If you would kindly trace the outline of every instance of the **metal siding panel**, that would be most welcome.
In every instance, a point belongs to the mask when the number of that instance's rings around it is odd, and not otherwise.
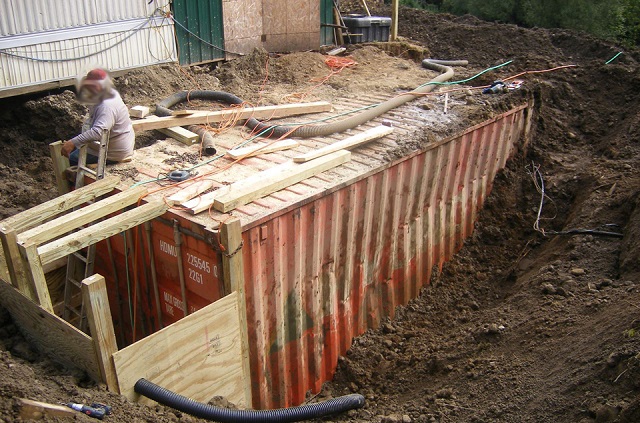
[[[450,141],[266,222],[245,232],[245,265],[248,328],[251,345],[251,367],[253,376],[253,406],[259,408],[286,407],[304,402],[306,391],[318,392],[323,382],[331,378],[340,355],[345,354],[354,337],[378,325],[383,318],[393,316],[394,309],[418,295],[420,288],[429,282],[433,265],[440,265],[460,248],[465,237],[469,235],[476,217],[493,179],[522,131],[524,111],[520,109]]]
[[[166,51],[167,46],[172,49],[172,26],[166,25],[159,28],[145,28],[136,33],[121,44],[104,52],[84,59],[55,62],[31,61],[2,55],[2,62],[0,90],[74,78],[89,65],[100,64],[113,71],[143,66],[175,60],[175,51]],[[58,41],[44,44],[21,47],[13,50],[24,56],[60,60],[65,60],[78,54],[95,51],[114,44],[114,34],[103,34],[103,35]]]
[[[180,64],[192,64],[224,58],[224,42],[222,8],[222,0],[216,0],[212,1],[206,0],[189,1],[185,0],[175,0],[172,5],[175,19],[198,37],[190,34],[178,25],[176,33],[179,45],[180,59]],[[211,44],[220,48],[211,47],[205,43]],[[197,37],[205,40],[205,42],[200,41]]]

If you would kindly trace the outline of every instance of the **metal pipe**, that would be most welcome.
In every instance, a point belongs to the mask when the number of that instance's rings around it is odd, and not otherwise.
[[[184,316],[188,316],[188,311],[186,293],[186,285],[183,266],[181,246],[182,244],[182,237],[181,233],[179,229],[179,222],[175,219],[173,224],[174,230],[174,241],[176,245],[176,252],[178,264],[179,277],[181,289],[182,301],[182,305]]]
[[[156,311],[160,328],[164,327],[162,319],[160,298],[159,291],[156,269],[155,262],[155,256],[152,243],[152,230],[150,222],[148,221],[144,223],[146,234],[147,243],[147,247],[149,251],[149,256],[152,282],[154,294],[156,305]]]

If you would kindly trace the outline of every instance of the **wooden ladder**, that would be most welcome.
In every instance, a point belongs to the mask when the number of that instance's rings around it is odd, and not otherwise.
[[[62,316],[66,321],[74,323],[76,327],[83,331],[87,331],[87,321],[83,303],[81,300],[81,291],[82,281],[93,274],[96,249],[96,244],[92,244],[85,249],[76,251],[70,254],[67,259],[67,264],[65,281],[64,285],[63,308]],[[87,175],[92,176],[96,181],[104,179],[104,175],[106,164],[109,139],[109,131],[103,131],[99,144],[99,153],[97,166],[95,170],[88,167],[87,160],[88,146],[84,145],[80,147],[75,184],[75,190],[84,186]],[[77,206],[74,211],[78,209]]]

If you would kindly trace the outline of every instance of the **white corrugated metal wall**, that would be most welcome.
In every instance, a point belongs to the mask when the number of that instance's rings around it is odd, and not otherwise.
[[[67,86],[79,74],[93,66],[103,66],[113,71],[121,70],[177,60],[176,49],[172,22],[155,11],[159,8],[168,10],[168,0],[113,0],[0,0],[0,92],[0,97],[32,91],[51,83]]]

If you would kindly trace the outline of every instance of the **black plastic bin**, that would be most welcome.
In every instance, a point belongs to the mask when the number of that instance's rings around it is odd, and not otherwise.
[[[350,35],[345,35],[345,41],[351,43],[376,42],[376,41],[385,42],[389,40],[389,35],[391,23],[391,18],[387,17],[370,16],[362,15],[345,15],[343,18],[344,23],[347,28]]]

